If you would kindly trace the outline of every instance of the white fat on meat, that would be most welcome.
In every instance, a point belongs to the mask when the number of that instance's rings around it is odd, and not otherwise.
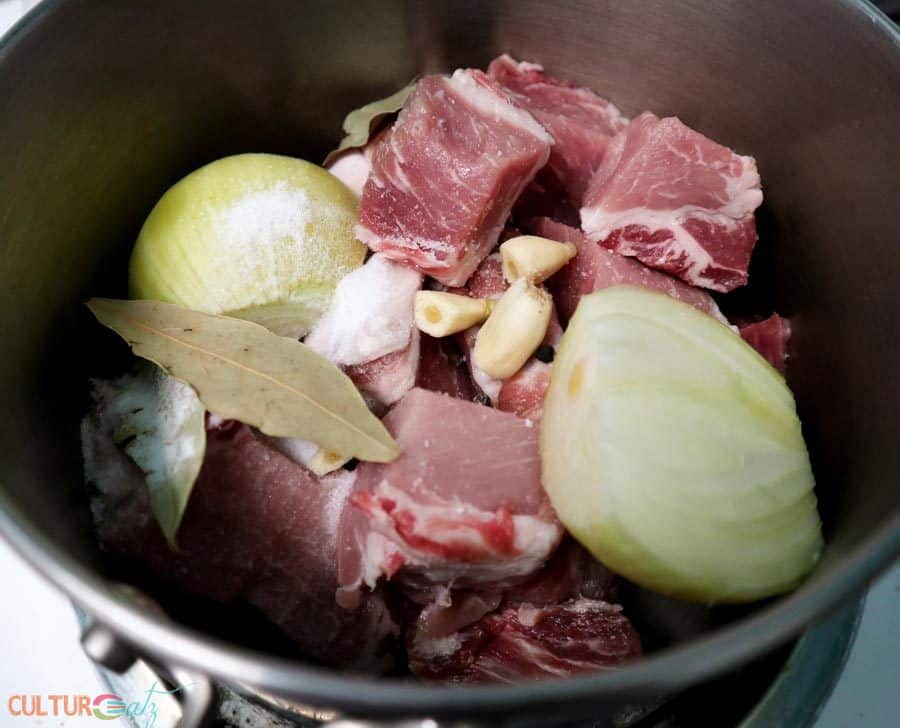
[[[553,145],[554,139],[535,119],[531,114],[521,107],[511,103],[509,97],[499,92],[496,86],[485,83],[483,74],[475,74],[469,69],[457,69],[450,78],[450,85],[457,89],[472,107],[486,116],[497,121],[503,120],[549,145]]]
[[[344,183],[354,194],[357,198],[361,197],[362,192],[371,170],[370,156],[361,149],[354,149],[343,153],[326,166],[327,171]]]
[[[687,262],[682,267],[683,273],[679,276],[699,287],[715,289],[719,286],[715,278],[707,275],[707,271],[716,266],[716,260],[699,241],[685,229],[683,223],[688,220],[702,220],[714,225],[722,225],[729,231],[737,229],[738,224],[730,215],[713,213],[694,205],[685,205],[674,209],[662,211],[641,207],[615,212],[606,212],[598,208],[588,211],[582,210],[582,226],[591,232],[591,239],[604,240],[614,232],[630,226],[639,226],[654,230],[667,229],[671,234],[671,239],[657,256],[654,266],[666,270],[672,265]],[[617,250],[624,255],[630,255],[631,248],[623,246]],[[761,192],[758,201],[749,208],[750,213],[761,203]]]
[[[421,288],[423,275],[376,253],[361,267],[344,276],[336,287],[331,306],[306,338],[305,344],[333,363],[346,366],[362,364],[403,349],[409,345],[414,324],[413,306],[415,293]]]
[[[467,504],[435,498],[426,504],[384,481],[377,486],[366,509],[371,530],[363,554],[363,583],[373,590],[380,577],[402,568],[400,579],[411,584],[448,584],[462,588],[513,584],[534,573],[542,566],[562,538],[562,527],[557,521],[536,515],[506,515],[511,521],[512,540],[508,548],[498,549],[486,532],[504,515],[476,508]],[[409,523],[400,525],[397,514],[410,514]],[[465,554],[465,558],[449,559],[447,553]],[[382,503],[392,503],[390,512],[383,507]],[[417,548],[419,542],[427,545]]]
[[[375,254],[361,267],[344,276],[337,285],[330,308],[305,339],[305,344],[334,364],[352,368],[348,373],[360,389],[382,405],[391,405],[414,385],[419,355],[418,333],[414,324],[414,298],[422,283],[422,275],[379,254]],[[268,438],[271,445],[306,468],[320,447],[311,441],[295,438]]]

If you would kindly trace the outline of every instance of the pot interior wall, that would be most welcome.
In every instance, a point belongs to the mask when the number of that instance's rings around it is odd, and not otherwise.
[[[351,2],[126,0],[111,4],[49,1],[36,21],[0,48],[0,271],[0,395],[7,415],[0,422],[0,475],[3,490],[23,517],[91,568],[104,568],[92,542],[86,493],[81,480],[77,425],[84,403],[86,377],[116,368],[119,352],[78,305],[88,295],[122,295],[128,251],[145,214],[168,185],[203,163],[233,152],[265,151],[319,159],[336,142],[345,112],[400,87],[417,74],[468,65],[483,66],[500,51],[544,63],[550,72],[590,86],[632,115],[646,108],[672,115],[758,160],[767,200],[759,215],[761,237],[750,288],[725,299],[731,311],[766,314],[775,309],[791,318],[795,333],[789,372],[813,454],[829,546],[809,589],[897,515],[900,448],[895,446],[900,397],[896,351],[900,334],[900,263],[894,249],[900,233],[894,201],[900,164],[900,51],[890,37],[850,3],[803,1],[638,3],[521,0],[498,2]]]

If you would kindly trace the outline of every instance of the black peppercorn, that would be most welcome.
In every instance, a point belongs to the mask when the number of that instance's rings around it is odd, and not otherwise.
[[[554,347],[546,344],[541,344],[534,353],[535,358],[542,362],[547,363],[553,362],[555,355]]]

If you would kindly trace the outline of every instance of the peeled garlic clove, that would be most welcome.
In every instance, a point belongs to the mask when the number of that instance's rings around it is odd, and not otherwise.
[[[489,315],[492,303],[485,299],[479,299],[461,295],[438,291],[420,291],[416,293],[414,307],[415,321],[418,328],[431,336],[439,338],[451,335],[483,322]]]
[[[130,297],[165,301],[205,313],[222,313],[253,320],[282,335],[302,337],[328,306],[336,281],[363,263],[366,248],[353,237],[357,200],[342,183],[320,167],[296,158],[263,154],[245,154],[220,159],[186,176],[163,195],[142,227],[130,261]]]
[[[576,254],[577,250],[574,244],[555,241],[536,236],[526,235],[511,238],[503,243],[500,248],[504,278],[510,283],[522,277],[537,283],[542,282],[566,265]]]
[[[279,437],[272,437],[259,432],[258,437],[292,460],[306,468],[318,476],[323,476],[340,468],[350,459],[322,449],[313,442],[299,438]]]
[[[496,303],[492,312],[478,332],[473,352],[475,362],[480,369],[495,379],[505,379],[516,373],[525,363],[544,339],[552,312],[552,299],[547,291],[534,285],[528,279],[520,278],[511,285]]]
[[[306,467],[316,475],[321,477],[342,468],[350,459],[331,452],[326,451],[319,448],[310,460]]]

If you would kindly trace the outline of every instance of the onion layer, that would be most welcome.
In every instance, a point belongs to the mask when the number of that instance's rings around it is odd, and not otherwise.
[[[813,476],[793,397],[782,376],[729,328],[691,306],[643,288],[618,286],[583,297],[556,355],[542,422],[541,445],[544,484],[562,522],[598,559],[627,578],[650,589],[681,598],[709,602],[744,602],[791,590],[812,569],[822,549],[821,525],[816,505]]]

